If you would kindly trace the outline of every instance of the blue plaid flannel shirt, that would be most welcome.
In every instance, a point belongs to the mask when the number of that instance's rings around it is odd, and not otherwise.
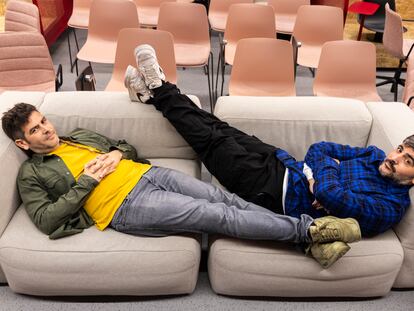
[[[313,209],[311,204],[316,198],[330,214],[342,218],[351,217],[358,220],[363,236],[369,236],[384,232],[400,221],[410,204],[409,192],[410,186],[404,186],[391,182],[380,175],[378,168],[386,156],[383,151],[374,146],[370,146],[366,148],[353,147],[327,142],[322,142],[311,145],[303,161],[297,161],[285,151],[280,149],[276,150],[276,156],[289,170],[288,185],[285,202],[285,211],[287,215],[298,217],[302,214],[307,214],[315,218],[327,215],[326,211]],[[309,189],[309,184],[306,177],[303,173],[304,161],[312,169],[315,181],[314,188],[314,196]],[[332,159],[339,159],[340,165]]]

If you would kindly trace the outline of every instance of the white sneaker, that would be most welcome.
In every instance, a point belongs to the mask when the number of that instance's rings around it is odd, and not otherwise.
[[[133,66],[129,65],[126,70],[125,74],[124,83],[125,86],[128,90],[131,101],[144,103],[150,99],[152,95],[152,93],[148,88],[145,83],[141,73]]]
[[[156,53],[152,46],[146,44],[138,46],[135,50],[135,55],[138,66],[138,69],[141,73],[145,81],[145,83],[149,89],[153,89],[161,86],[164,79],[165,81],[165,75],[157,60]]]

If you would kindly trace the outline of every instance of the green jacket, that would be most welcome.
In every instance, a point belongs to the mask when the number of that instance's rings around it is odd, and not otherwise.
[[[20,168],[17,179],[17,183],[20,195],[28,214],[36,226],[51,239],[55,239],[78,233],[93,225],[93,221],[82,207],[93,189],[97,186],[98,182],[91,177],[82,174],[77,182],[74,177],[60,157],[55,155],[33,154],[31,158],[25,161]],[[123,158],[138,161],[136,149],[122,140],[116,141],[86,129],[76,129],[70,133],[69,137],[61,137],[63,139],[93,147],[105,154],[116,149],[123,153]],[[145,159],[142,163],[149,163]]]

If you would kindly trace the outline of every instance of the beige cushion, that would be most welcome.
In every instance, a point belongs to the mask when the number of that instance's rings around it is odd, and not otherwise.
[[[403,103],[387,102],[381,102],[379,103],[374,102],[366,104],[373,117],[373,124],[370,136],[369,142],[378,146],[388,153],[404,140],[402,139],[414,134],[414,112]],[[400,239],[404,252],[404,261],[400,272],[395,282],[394,287],[403,288],[410,288],[414,287],[414,237],[413,233],[414,223],[414,210],[413,206],[414,198],[414,188],[410,189],[411,205],[403,219],[394,229]]]
[[[138,148],[139,157],[150,158],[157,157],[195,159],[196,156],[194,152],[166,119],[151,105],[132,103],[129,99],[128,94],[124,92],[61,92],[47,94],[44,101],[39,110],[45,114],[56,127],[59,135],[64,135],[77,127],[90,129],[114,139],[123,139]],[[196,101],[196,97],[190,97]]]
[[[351,250],[335,264],[328,269],[324,269],[313,259],[294,249],[292,245],[272,242],[258,242],[225,238],[216,240],[211,246],[209,254],[208,267],[210,282],[215,292],[220,294],[242,296],[311,297],[327,297],[331,296],[344,297],[368,297],[381,296],[388,293],[399,270],[403,257],[403,252],[398,239],[391,230],[380,236],[351,244]]]
[[[226,96],[218,99],[215,109],[215,114],[232,125],[250,134],[254,134],[265,142],[286,150],[297,159],[302,159],[311,144],[322,140],[348,144],[356,146],[365,146],[367,142],[372,120],[370,113],[363,102],[351,99],[322,97],[254,97]]]
[[[117,232],[111,229],[101,232],[94,227],[87,229],[83,233],[53,241],[43,234],[33,225],[24,209],[19,208],[0,240],[0,259],[10,287],[14,292],[36,295],[156,295],[191,293],[194,289],[198,274],[200,255],[200,247],[198,241],[192,237],[178,236],[172,236],[160,238],[138,237]]]

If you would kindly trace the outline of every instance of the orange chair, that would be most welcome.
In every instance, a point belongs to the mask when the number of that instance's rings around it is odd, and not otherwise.
[[[88,29],[89,23],[89,18],[90,8],[93,0],[73,0],[73,9],[72,13],[68,22],[68,26],[73,32],[78,53],[79,51],[79,45],[78,40],[76,34],[76,29]],[[68,41],[69,55],[71,67],[71,72],[73,72],[74,65],[76,68],[76,75],[78,75],[78,71],[77,58],[72,62],[72,54],[71,50],[70,37],[68,33],[67,39]]]
[[[359,41],[334,41],[326,42],[323,46],[313,87],[314,95],[352,98],[361,100],[365,102],[372,101],[383,101],[377,93],[376,84],[376,50],[375,45],[369,42]]]
[[[165,31],[148,29],[130,28],[125,28],[120,31],[119,34],[115,60],[113,71],[111,79],[106,87],[105,91],[127,91],[124,85],[124,79],[126,68],[130,65],[137,67],[134,50],[138,45],[144,44],[148,44],[154,47],[159,62],[166,76],[167,80],[175,84],[177,83],[177,78],[173,39],[171,34]]]
[[[249,38],[239,40],[236,50],[233,66],[229,83],[229,95],[252,96],[296,96],[294,73],[294,67],[293,50],[292,46],[288,41],[269,38]]]
[[[208,16],[211,28],[212,29],[219,32],[224,32],[226,26],[228,14],[229,9],[232,4],[241,3],[253,3],[255,0],[211,0],[209,4],[209,11]]]
[[[7,90],[36,91],[53,92],[61,86],[62,82],[62,70],[60,65],[58,71],[58,78],[55,74],[53,64],[48,47],[43,36],[38,32],[5,32],[0,34],[0,92]]]
[[[222,80],[221,87],[221,96],[223,92],[224,78],[225,65],[228,64],[232,66],[237,43],[240,39],[249,38],[275,38],[276,34],[274,9],[270,6],[254,4],[234,4],[230,7],[224,35],[224,39],[220,39],[220,50],[218,66],[221,66],[221,76]],[[218,68],[216,79],[216,91],[219,72]]]
[[[167,31],[173,34],[176,65],[180,67],[202,67],[206,70],[208,83],[210,105],[213,106],[213,56],[211,51],[208,19],[206,9],[203,5],[192,3],[182,3],[168,2],[161,5],[157,29]]]
[[[297,12],[300,6],[305,5],[310,5],[310,0],[268,0],[268,5],[271,5],[274,9],[275,13],[276,25],[276,30],[278,33],[291,34],[293,30],[296,20]]]
[[[377,76],[380,79],[384,79],[386,80],[376,85],[380,86],[388,84],[392,84],[391,92],[394,92],[394,101],[397,101],[398,93],[398,85],[404,86],[404,80],[400,78],[402,71],[402,67],[412,53],[414,46],[414,40],[406,39],[403,38],[403,26],[401,17],[391,9],[388,3],[385,6],[385,14],[386,12],[383,40],[384,47],[387,52],[393,56],[399,59],[399,65],[396,69],[393,77]]]
[[[93,0],[90,11],[88,36],[86,42],[77,55],[78,59],[91,62],[106,63],[114,63],[118,36],[119,31],[124,28],[139,28],[139,23],[136,6],[132,1],[126,0]]]
[[[158,19],[160,7],[162,3],[167,2],[176,2],[176,0],[133,0],[136,4],[138,11],[139,18],[140,22],[143,27],[156,28],[158,24]]]
[[[11,0],[7,2],[5,13],[5,18],[4,27],[5,31],[30,31],[41,32],[39,11],[36,5],[26,2],[14,0]]]
[[[298,52],[298,64],[310,68],[317,68],[322,47],[325,42],[331,41],[342,40],[343,38],[343,13],[341,9],[336,7],[317,5],[304,5],[299,8],[293,32],[293,36],[302,44]]]

